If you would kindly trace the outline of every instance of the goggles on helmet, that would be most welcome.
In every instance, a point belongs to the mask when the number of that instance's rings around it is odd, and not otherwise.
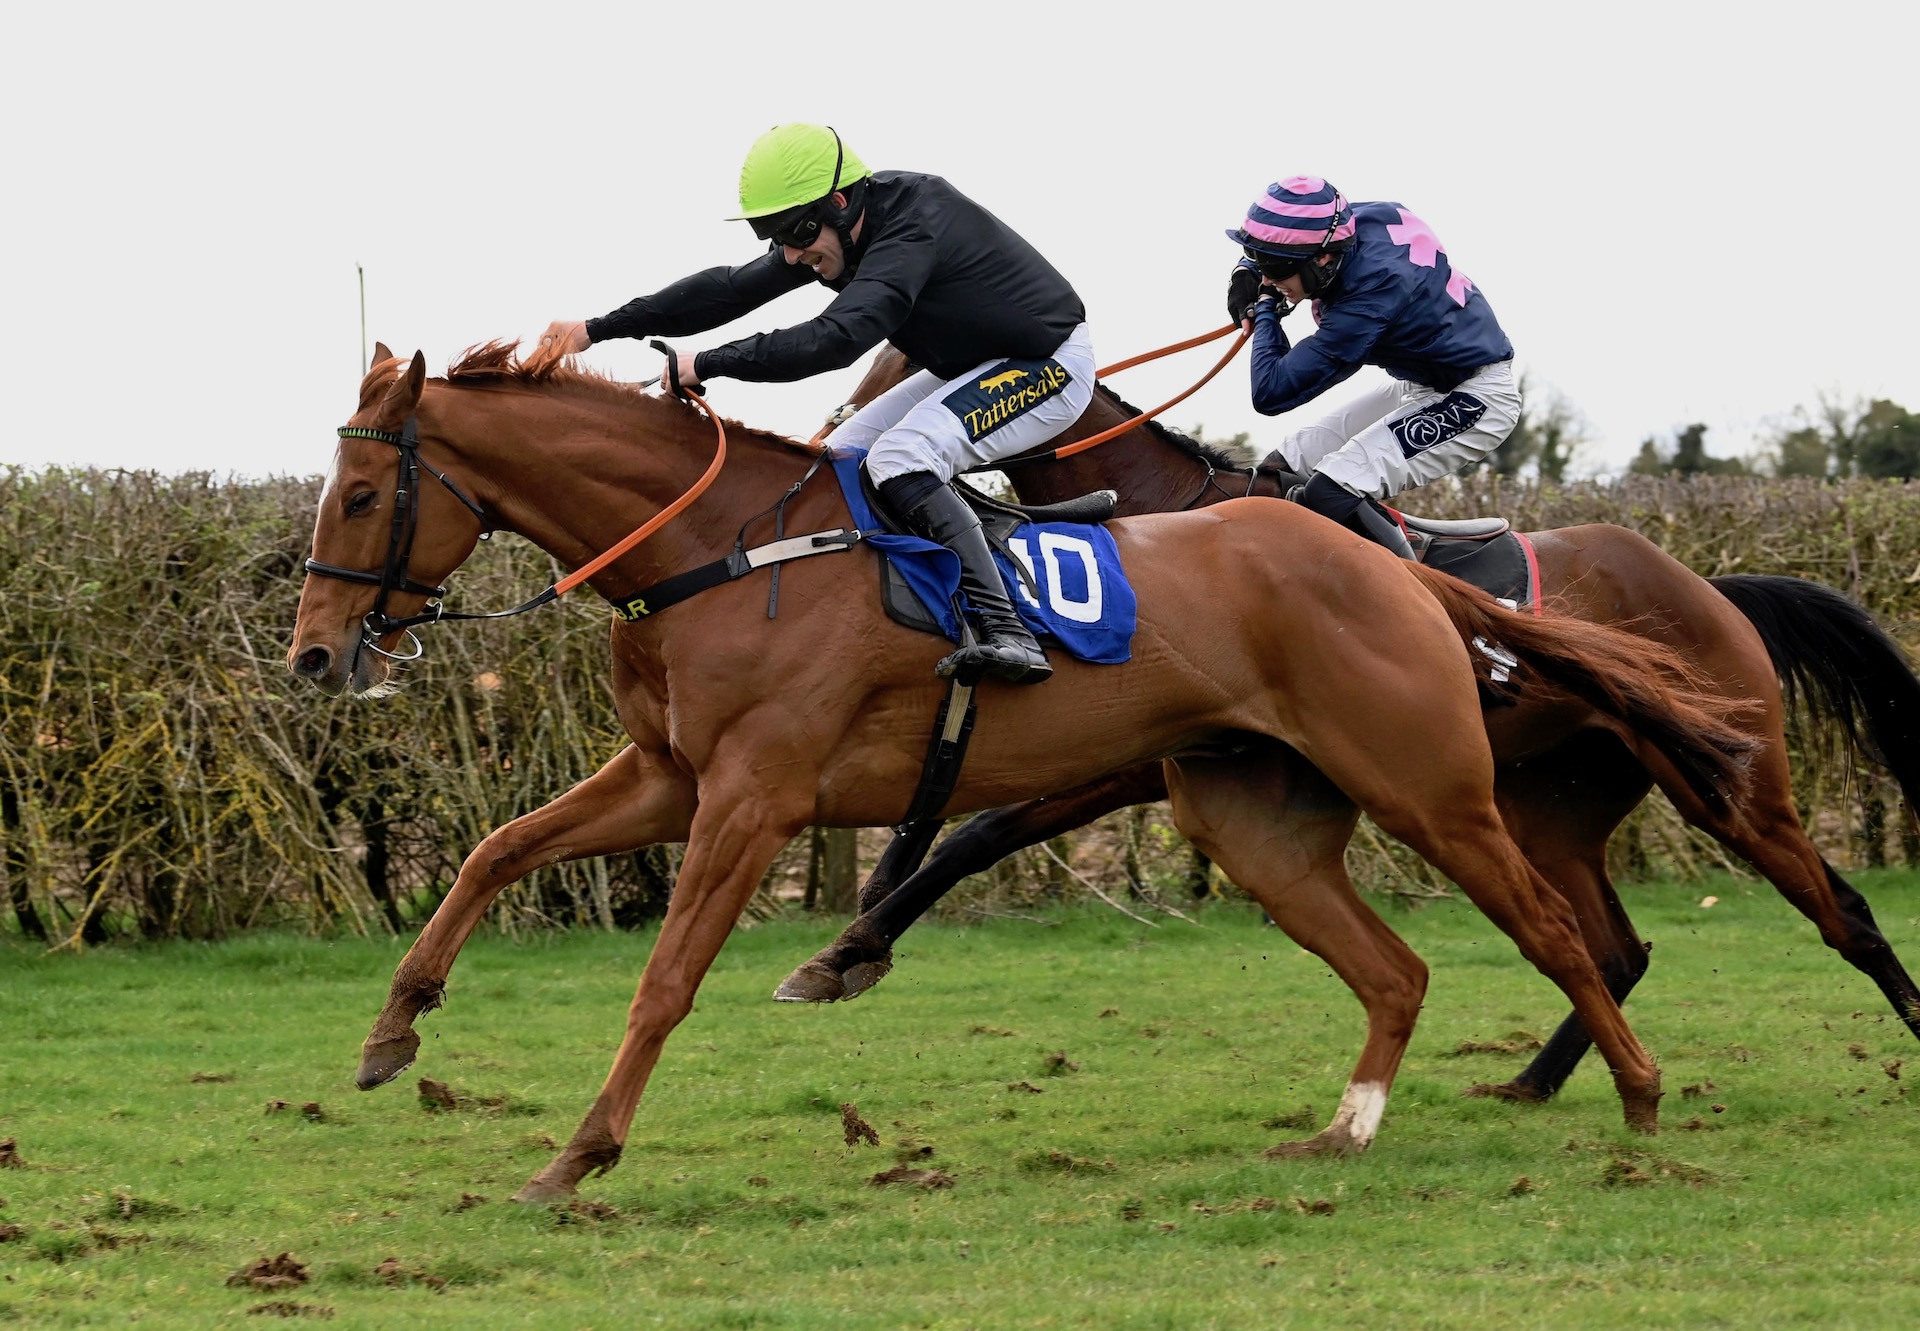
[[[805,250],[817,240],[824,224],[818,204],[808,204],[797,210],[768,219],[764,230],[758,225],[754,229],[776,245]]]
[[[1276,282],[1298,275],[1311,261],[1312,257],[1284,256],[1269,253],[1246,246],[1243,251],[1254,263],[1264,278]]]

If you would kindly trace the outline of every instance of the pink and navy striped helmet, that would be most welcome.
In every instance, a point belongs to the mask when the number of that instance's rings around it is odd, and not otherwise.
[[[1308,259],[1324,251],[1338,251],[1350,244],[1355,234],[1351,206],[1331,184],[1318,177],[1296,176],[1271,184],[1265,193],[1251,204],[1242,226],[1227,231],[1226,235],[1249,252],[1289,258]]]

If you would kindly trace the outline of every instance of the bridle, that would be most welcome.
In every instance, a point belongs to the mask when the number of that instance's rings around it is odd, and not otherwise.
[[[555,596],[552,586],[529,602],[506,611],[487,613],[449,613],[441,603],[448,589],[422,583],[409,576],[409,565],[419,523],[420,503],[420,471],[430,474],[479,521],[483,541],[492,535],[493,524],[480,504],[463,491],[452,479],[420,458],[417,417],[410,416],[399,433],[365,427],[339,427],[336,432],[341,439],[368,439],[395,447],[399,454],[387,553],[380,571],[350,569],[307,558],[304,572],[379,588],[374,604],[363,620],[359,648],[396,661],[418,660],[425,648],[411,631],[416,626],[440,621],[503,618],[538,607]],[[400,619],[387,614],[388,599],[396,593],[427,597],[427,605],[421,613]],[[395,632],[405,632],[413,650],[404,653],[389,651],[379,646],[379,640]]]
[[[383,442],[400,450],[387,554],[381,571],[348,569],[307,558],[305,572],[379,588],[375,603],[363,620],[357,651],[366,649],[396,662],[419,660],[425,649],[411,629],[427,623],[500,619],[522,614],[553,602],[596,575],[675,518],[713,484],[726,461],[727,445],[724,424],[708,405],[702,395],[680,384],[677,356],[665,342],[651,338],[650,345],[666,356],[673,394],[692,402],[715,427],[717,441],[714,457],[703,475],[688,490],[621,540],[522,604],[502,611],[475,613],[447,611],[441,603],[447,588],[420,583],[407,574],[419,520],[419,472],[423,469],[437,480],[480,522],[479,540],[489,539],[495,527],[482,507],[446,475],[420,459],[417,416],[408,416],[400,434],[366,427],[337,427],[337,436]],[[427,597],[427,605],[421,613],[397,620],[386,613],[388,598],[396,592]],[[404,630],[414,649],[405,655],[380,648],[379,638]]]

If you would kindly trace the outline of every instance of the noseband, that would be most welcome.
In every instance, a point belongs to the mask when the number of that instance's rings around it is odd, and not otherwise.
[[[304,566],[306,573],[378,587],[375,603],[363,620],[360,647],[397,661],[417,660],[425,649],[410,631],[413,627],[446,619],[492,618],[498,615],[448,614],[441,603],[447,588],[422,584],[407,574],[419,520],[419,472],[424,469],[481,522],[481,540],[490,537],[492,526],[483,509],[447,476],[420,459],[417,417],[409,417],[399,433],[361,427],[338,427],[338,437],[368,439],[397,447],[399,456],[388,549],[383,567],[378,571],[349,569],[308,558]],[[421,595],[429,602],[422,613],[396,620],[385,612],[389,597],[395,593]],[[405,630],[414,650],[403,655],[379,647],[380,638]],[[537,601],[502,614],[516,613],[542,601]]]

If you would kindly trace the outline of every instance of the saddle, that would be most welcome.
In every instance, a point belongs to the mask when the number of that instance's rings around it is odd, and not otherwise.
[[[1411,515],[1383,504],[1376,504],[1376,512],[1386,515],[1406,538],[1414,560],[1469,582],[1516,609],[1536,610],[1540,601],[1537,560],[1529,538],[1512,530],[1507,520],[1496,516],[1454,520],[1432,519]],[[1260,465],[1260,470],[1278,473],[1283,494],[1290,494],[1305,478],[1289,469],[1276,449]]]
[[[1027,523],[1061,523],[1099,525],[1113,518],[1119,498],[1116,490],[1101,490],[1049,505],[1023,505],[994,498],[956,477],[952,486],[978,515],[989,544],[1005,555],[1009,540],[1016,528]],[[906,627],[944,637],[947,633],[914,592],[892,558],[882,553],[882,603],[890,619]],[[858,469],[862,493],[876,517],[891,534],[912,534],[887,507],[863,466]],[[1015,566],[1025,579],[1025,568],[1015,560]],[[1026,590],[1031,594],[1038,590],[1029,583]]]

